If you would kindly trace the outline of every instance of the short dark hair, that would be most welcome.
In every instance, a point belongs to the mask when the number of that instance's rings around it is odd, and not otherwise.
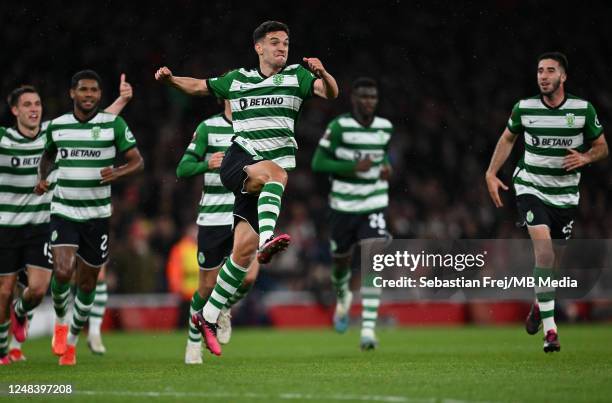
[[[271,32],[284,31],[288,36],[290,35],[289,28],[286,24],[278,21],[265,21],[256,28],[253,33],[253,42],[256,43],[265,37],[267,33]]]
[[[353,81],[352,86],[351,85],[352,90],[355,90],[362,87],[374,88],[378,88],[377,82],[373,79],[369,77],[359,77]]]
[[[79,80],[86,79],[91,79],[97,81],[98,84],[101,88],[102,84],[102,81],[100,77],[97,72],[94,71],[89,69],[85,69],[87,70],[83,70],[79,71],[72,76],[71,81],[71,89],[75,89],[77,87]]]
[[[31,85],[23,85],[18,87],[11,91],[7,98],[7,102],[10,108],[18,105],[19,100],[22,95],[26,93],[34,93],[39,94],[37,89]]]
[[[566,73],[568,70],[568,61],[567,57],[563,53],[555,51],[556,52],[548,52],[541,54],[538,58],[538,64],[541,60],[548,59],[556,60]]]

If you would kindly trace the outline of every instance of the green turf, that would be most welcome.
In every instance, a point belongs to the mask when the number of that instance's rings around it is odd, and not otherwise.
[[[61,399],[92,402],[145,401],[156,402],[196,401],[209,402],[282,401],[286,402],[351,401],[414,402],[603,402],[612,400],[612,326],[562,326],[561,333],[562,352],[549,355],[542,353],[541,336],[527,336],[520,327],[488,328],[440,328],[384,329],[379,331],[380,347],[377,351],[364,353],[358,350],[358,333],[354,331],[341,336],[329,331],[238,330],[220,358],[206,354],[204,366],[187,366],[182,363],[186,333],[159,334],[105,334],[104,340],[109,352],[103,357],[91,355],[83,339],[79,346],[77,367],[58,367],[56,357],[51,356],[48,339],[33,340],[24,347],[29,361],[0,368],[0,383],[4,390],[9,383],[72,383],[79,393]],[[46,396],[39,401],[59,400]]]

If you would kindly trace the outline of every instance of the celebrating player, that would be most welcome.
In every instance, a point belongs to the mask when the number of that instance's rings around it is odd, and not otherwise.
[[[72,76],[70,95],[74,103],[73,111],[52,120],[47,128],[45,149],[39,165],[36,192],[41,194],[49,190],[48,176],[57,158],[57,182],[51,202],[51,247],[54,268],[51,286],[56,318],[51,350],[59,357],[59,365],[75,365],[78,336],[93,306],[97,279],[101,267],[106,263],[109,252],[109,220],[111,213],[111,193],[110,184],[121,177],[133,174],[143,169],[143,160],[136,146],[136,140],[122,118],[97,110],[102,93],[100,77],[93,70],[83,70]],[[76,271],[77,290],[69,329],[66,319],[66,308],[72,275]],[[112,167],[117,151],[123,153],[128,163],[117,167]]]
[[[220,175],[223,185],[234,193],[235,201],[233,212],[235,220],[233,252],[221,269],[214,289],[202,312],[196,313],[193,318],[202,332],[208,350],[220,356],[221,350],[216,337],[216,324],[219,313],[230,296],[234,294],[240,285],[255,254],[259,263],[268,263],[274,254],[285,249],[291,240],[287,233],[274,237],[274,231],[280,211],[281,200],[287,181],[287,170],[295,169],[295,152],[297,145],[294,136],[295,123],[304,100],[314,95],[326,98],[337,98],[338,92],[336,81],[317,58],[303,58],[312,73],[298,64],[286,66],[289,48],[289,29],[285,24],[274,21],[266,21],[256,28],[253,34],[254,47],[259,59],[259,68],[234,70],[220,77],[205,80],[174,76],[168,67],[161,67],[155,74],[156,79],[193,95],[211,95],[231,101],[232,119],[235,135],[232,145],[228,148],[220,168]]]
[[[556,52],[542,54],[538,59],[537,80],[540,91],[539,95],[519,101],[514,107],[506,128],[498,141],[486,174],[486,181],[489,193],[496,207],[504,206],[498,191],[509,189],[497,176],[498,171],[507,159],[518,136],[523,133],[525,144],[525,151],[513,175],[513,182],[516,193],[519,213],[527,228],[534,247],[535,257],[534,278],[550,278],[561,259],[563,247],[561,242],[571,238],[575,215],[579,200],[580,167],[604,159],[608,154],[608,147],[594,108],[590,102],[566,93],[564,86],[567,79],[568,62],[564,54]],[[560,351],[559,337],[554,319],[555,288],[535,287],[536,302],[532,307],[526,321],[526,329],[529,334],[536,334],[543,323],[544,334],[544,352]]]
[[[28,321],[34,308],[40,304],[48,288],[51,277],[52,262],[49,247],[49,212],[52,192],[39,196],[31,192],[37,181],[36,169],[45,145],[48,122],[41,123],[42,111],[42,102],[37,90],[31,86],[21,86],[12,91],[8,98],[8,103],[12,113],[16,118],[16,125],[11,128],[0,128],[0,181],[1,185],[0,202],[0,237],[2,241],[0,247],[0,255],[3,259],[2,272],[0,276],[0,287],[3,291],[0,303],[0,362],[5,362],[9,324],[6,320],[12,293],[18,272],[24,268],[27,272],[25,288],[20,297],[16,299],[13,312],[12,327],[13,336],[10,346],[9,356],[12,361],[25,360],[20,347],[27,334]],[[120,96],[105,110],[110,113],[119,114],[132,97],[132,89],[122,73],[120,81]]]

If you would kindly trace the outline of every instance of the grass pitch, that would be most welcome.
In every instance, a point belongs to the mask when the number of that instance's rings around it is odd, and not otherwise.
[[[4,393],[10,383],[71,383],[77,392],[69,396],[0,396],[0,399],[50,401],[125,402],[337,402],[358,401],[423,403],[446,402],[608,402],[612,400],[612,326],[597,326],[562,326],[560,330],[561,352],[547,355],[542,352],[541,336],[529,336],[519,327],[487,328],[424,328],[379,330],[380,348],[373,352],[361,352],[358,347],[358,331],[351,331],[344,335],[322,330],[304,331],[236,330],[230,344],[225,347],[222,357],[215,357],[206,352],[203,365],[189,366],[182,364],[187,332],[142,334],[112,333],[103,335],[108,352],[104,357],[90,354],[83,336],[77,350],[77,367],[59,367],[55,356],[50,355],[50,339],[31,340],[23,347],[28,361],[0,368],[0,385]]]

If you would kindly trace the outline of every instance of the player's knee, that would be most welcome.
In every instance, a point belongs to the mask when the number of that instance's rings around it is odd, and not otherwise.
[[[59,254],[54,254],[54,276],[61,282],[70,282],[72,275],[75,265],[75,256],[68,254]]]
[[[252,189],[257,191],[267,183],[271,181],[282,183],[284,187],[286,186],[288,175],[286,171],[275,163],[268,161],[259,162],[257,167],[247,167],[246,171],[249,177],[249,184]],[[250,191],[251,189],[246,189]]]
[[[287,172],[282,168],[274,163],[271,163],[269,169],[269,178],[267,182],[270,181],[278,182],[282,184],[284,186],[286,186],[287,182],[288,176]]]
[[[66,283],[71,281],[72,275],[72,266],[66,262],[65,261],[63,265],[60,261],[58,261],[54,269],[54,275],[57,280],[62,283]]]

